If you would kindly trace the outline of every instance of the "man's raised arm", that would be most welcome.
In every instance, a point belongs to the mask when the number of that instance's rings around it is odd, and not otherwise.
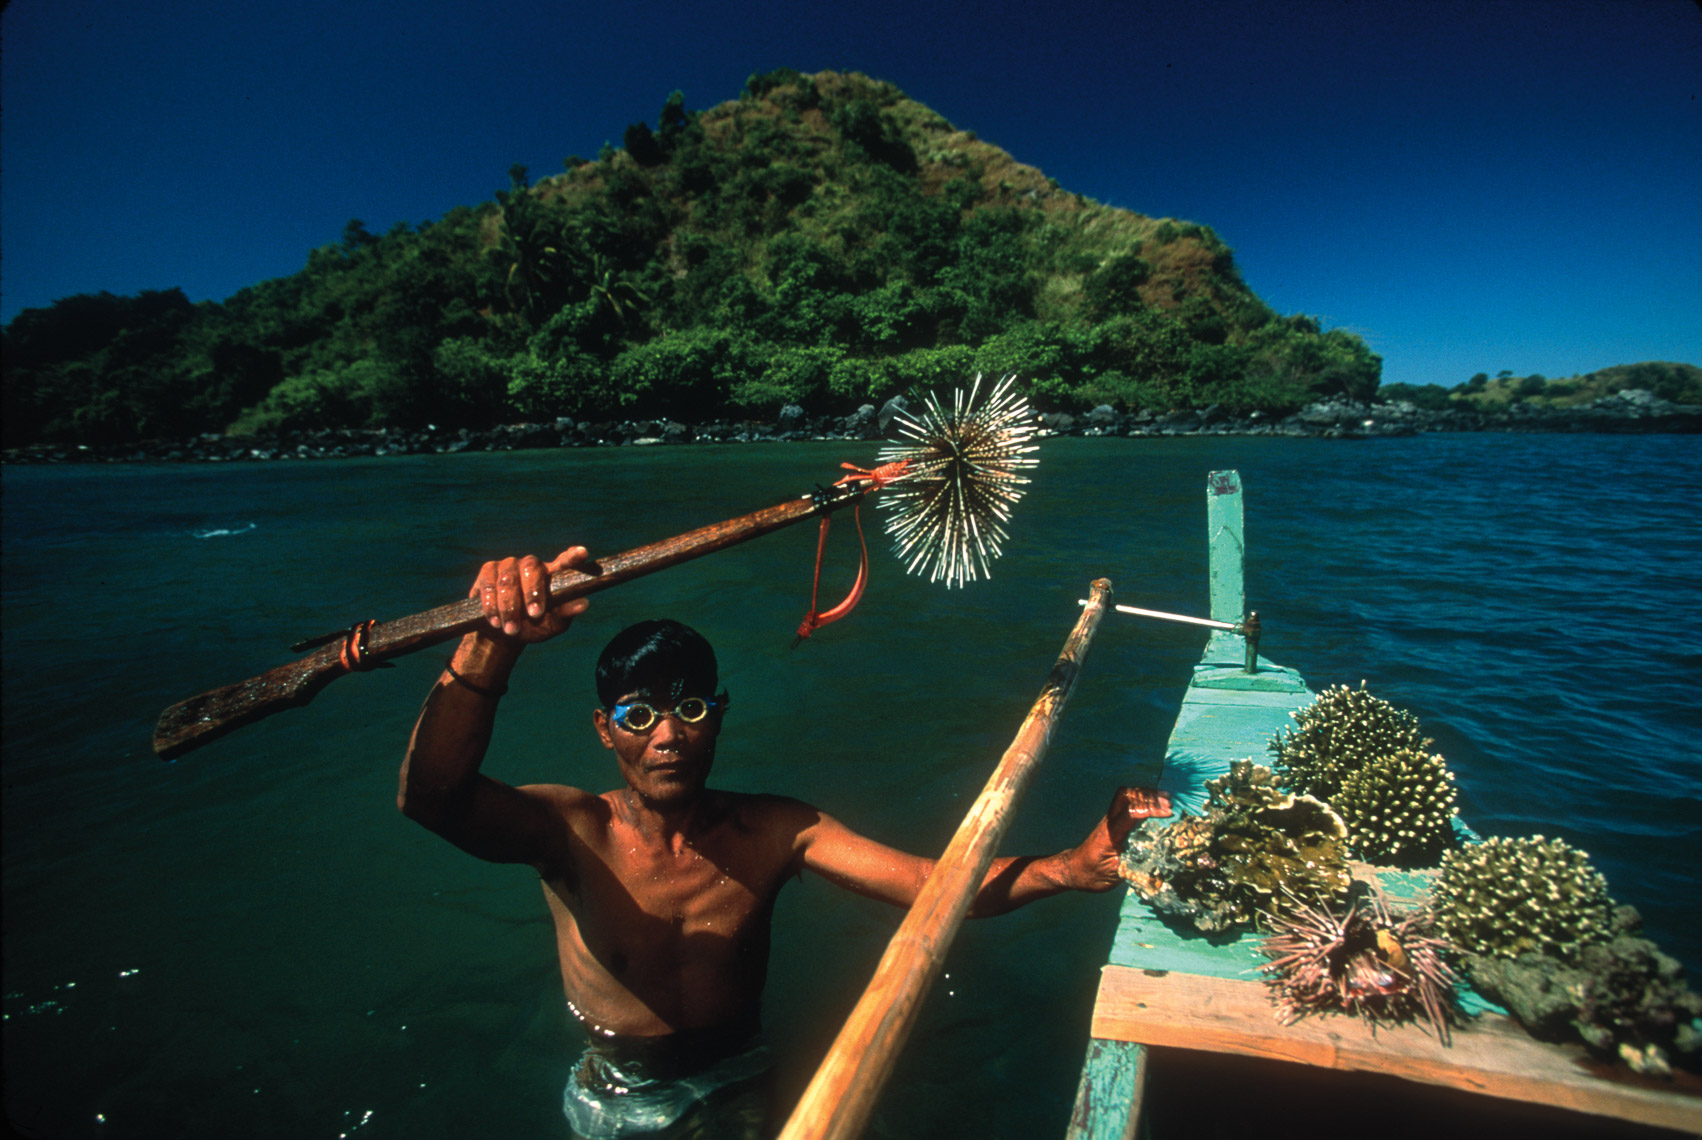
[[[414,730],[401,770],[398,806],[405,815],[475,855],[491,861],[539,863],[543,858],[550,812],[544,799],[478,773],[491,737],[498,699],[506,692],[508,678],[524,647],[560,635],[587,606],[585,598],[550,605],[548,594],[550,574],[589,561],[585,548],[574,546],[547,564],[531,555],[484,564],[469,593],[478,598],[493,629],[466,634],[428,696]]]

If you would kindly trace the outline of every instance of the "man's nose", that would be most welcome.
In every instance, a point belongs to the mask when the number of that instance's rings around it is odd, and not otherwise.
[[[672,710],[659,712],[657,721],[651,732],[652,741],[658,743],[672,742],[682,734],[683,724]]]

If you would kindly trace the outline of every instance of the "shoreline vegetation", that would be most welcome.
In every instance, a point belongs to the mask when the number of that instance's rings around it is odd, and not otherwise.
[[[892,397],[1010,374],[1053,431],[1080,434],[1175,434],[1188,431],[1355,435],[1430,430],[1694,430],[1695,415],[1671,407],[1702,405],[1702,369],[1688,364],[1628,364],[1565,380],[1482,374],[1457,387],[1381,385],[1382,361],[1358,335],[1303,314],[1279,315],[1244,283],[1231,248],[1208,226],[1110,207],[1073,192],[881,81],[858,74],[784,69],[751,76],[739,98],[692,112],[676,90],[651,125],[635,122],[593,159],[570,154],[559,173],[535,179],[517,164],[493,200],[377,235],[353,219],[297,273],[248,286],[223,301],[191,302],[179,288],[79,295],[20,312],[0,333],[5,460],[77,456],[158,458],[414,452],[606,443],[860,436]]]
[[[715,420],[694,426],[670,420],[577,421],[564,416],[551,423],[517,423],[481,430],[430,426],[420,429],[335,429],[240,438],[210,433],[188,439],[109,446],[41,444],[4,451],[5,464],[148,462],[236,462],[586,447],[780,443],[819,440],[882,441],[896,400],[879,409],[867,404],[847,417],[808,417],[800,406],[789,405],[774,422]],[[1627,389],[1582,406],[1555,409],[1516,403],[1501,411],[1427,410],[1405,400],[1371,403],[1343,400],[1317,402],[1283,418],[1262,413],[1232,414],[1215,405],[1203,409],[1160,413],[1147,408],[1129,415],[1104,404],[1084,414],[1042,413],[1040,436],[1144,438],[1229,435],[1363,439],[1441,432],[1600,433],[1702,433],[1702,405],[1674,404],[1645,389]]]

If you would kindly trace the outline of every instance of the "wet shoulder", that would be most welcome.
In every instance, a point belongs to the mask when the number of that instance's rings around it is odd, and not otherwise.
[[[608,804],[599,796],[579,788],[556,784],[523,785],[515,790],[538,808],[532,820],[535,827],[538,858],[532,861],[543,879],[561,890],[577,891],[579,878],[577,868],[585,849],[597,849],[606,841],[611,813]]]
[[[801,856],[806,834],[823,818],[817,808],[791,797],[768,794],[717,792],[718,828],[742,845],[754,850],[763,850],[776,864],[792,866]]]
[[[813,825],[820,817],[820,812],[811,805],[790,797],[761,793],[714,792],[717,801],[715,809],[718,820],[735,829],[752,834],[793,833]]]
[[[517,791],[543,806],[550,814],[569,823],[576,830],[582,830],[587,826],[607,826],[612,814],[611,806],[605,797],[576,787],[557,784],[522,785]]]

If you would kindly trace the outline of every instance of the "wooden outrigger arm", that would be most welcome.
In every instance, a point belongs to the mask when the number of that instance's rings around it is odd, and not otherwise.
[[[473,631],[485,621],[478,598],[469,598],[389,622],[360,623],[348,630],[298,644],[295,649],[319,646],[302,658],[245,681],[209,691],[164,709],[157,723],[153,742],[156,755],[171,760],[239,728],[288,708],[305,706],[326,686],[349,671],[375,668],[388,659],[418,651]],[[793,500],[599,560],[581,569],[565,569],[550,576],[550,597],[553,603],[585,596],[761,536],[793,524],[856,504],[879,483],[855,478]]]
[[[931,873],[891,941],[873,977],[781,1133],[780,1140],[850,1140],[861,1133],[915,1021],[927,993],[995,855],[1018,800],[1047,749],[1054,728],[1073,689],[1088,648],[1109,603],[1112,583],[1103,579],[1093,582],[1090,598],[1021,728]]]

